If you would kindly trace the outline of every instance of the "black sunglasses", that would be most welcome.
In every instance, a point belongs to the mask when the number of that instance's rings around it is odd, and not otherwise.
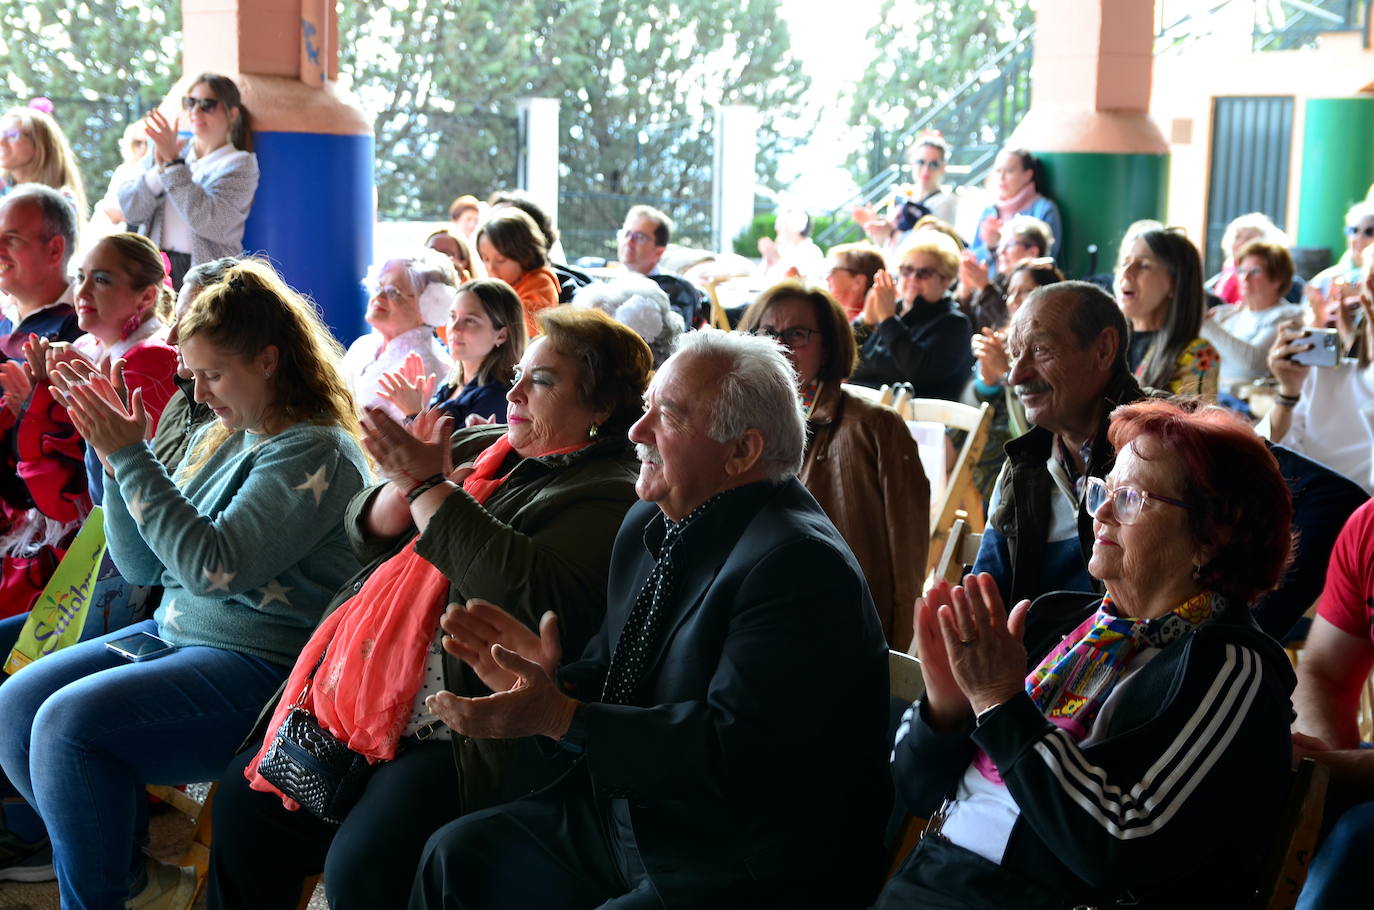
[[[1366,238],[1374,238],[1374,225],[1368,225],[1362,228],[1355,225],[1347,225],[1344,232],[1349,236],[1354,236],[1359,234]]]
[[[183,109],[189,112],[197,108],[204,113],[211,113],[215,111],[220,104],[220,100],[216,98],[205,98],[199,99],[187,96],[182,98],[181,104]]]

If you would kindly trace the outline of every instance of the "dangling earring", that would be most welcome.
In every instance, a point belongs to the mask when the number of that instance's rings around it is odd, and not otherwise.
[[[1199,564],[1194,564],[1192,572],[1192,580],[1200,583],[1202,566]]]
[[[592,424],[588,432],[588,439],[594,440],[598,437],[599,429],[598,424]]]
[[[125,320],[121,327],[120,341],[126,340],[135,332],[136,332],[143,322],[142,313],[139,312],[132,315]]]

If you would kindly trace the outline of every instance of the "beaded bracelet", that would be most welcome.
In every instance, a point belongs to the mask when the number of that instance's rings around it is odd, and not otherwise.
[[[446,481],[446,477],[442,474],[435,474],[430,477],[420,481],[406,493],[406,498],[408,502],[412,504],[421,496],[430,490]]]

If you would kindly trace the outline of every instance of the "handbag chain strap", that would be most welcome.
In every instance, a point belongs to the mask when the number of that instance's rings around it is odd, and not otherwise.
[[[319,658],[307,677],[300,693],[291,708],[304,710],[303,705],[306,696],[310,688],[316,673],[319,669],[328,653],[328,645],[326,645]]]

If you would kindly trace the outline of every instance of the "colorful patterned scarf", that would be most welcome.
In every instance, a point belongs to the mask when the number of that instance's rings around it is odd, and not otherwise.
[[[1084,739],[1092,728],[1100,710],[1142,647],[1161,648],[1220,614],[1226,604],[1221,597],[1210,590],[1194,595],[1170,613],[1149,620],[1116,616],[1110,592],[1105,595],[1098,610],[1064,638],[1025,679],[1027,693],[1051,723],[1066,730],[1076,743]],[[1001,778],[991,760],[981,750],[973,762],[986,779],[1001,784]]]
[[[800,390],[802,408],[808,420],[813,412],[822,384],[819,380],[813,380]]]
[[[1025,683],[1028,694],[1051,722],[1068,730],[1076,741],[1083,739],[1091,728],[1102,706],[1141,647],[1161,648],[1218,614],[1224,606],[1223,599],[1211,592],[1201,592],[1168,614],[1152,619],[1137,619],[1115,615],[1110,593],[1106,594],[1099,609],[1045,657],[1027,677]]]

